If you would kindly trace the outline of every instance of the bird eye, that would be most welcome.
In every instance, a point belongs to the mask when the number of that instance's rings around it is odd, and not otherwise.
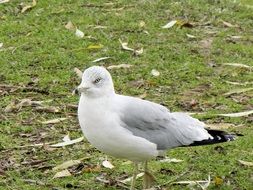
[[[97,78],[96,81],[95,79],[93,83],[96,84],[100,82],[101,80],[101,78]]]

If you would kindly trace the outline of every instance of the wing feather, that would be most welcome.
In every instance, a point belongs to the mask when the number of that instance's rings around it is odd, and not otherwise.
[[[194,118],[184,113],[176,112],[171,113],[167,108],[158,104],[151,102],[132,97],[122,96],[128,104],[122,107],[120,118],[123,127],[124,127],[130,131],[135,135],[146,139],[156,144],[158,149],[159,150],[163,150],[181,146],[189,145],[195,141],[200,141],[206,139],[212,138],[204,128],[205,124]]]

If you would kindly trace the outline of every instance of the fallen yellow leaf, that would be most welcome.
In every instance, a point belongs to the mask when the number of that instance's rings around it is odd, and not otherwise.
[[[214,180],[216,186],[217,185],[218,186],[223,184],[223,179],[219,177],[216,176]]]
[[[92,49],[90,50],[95,49],[99,49],[103,48],[103,45],[101,44],[97,44],[99,45],[90,45],[86,48],[88,49]]]

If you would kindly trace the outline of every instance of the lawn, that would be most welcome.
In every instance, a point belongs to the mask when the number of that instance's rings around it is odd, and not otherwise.
[[[176,148],[167,152],[168,157],[183,160],[179,163],[154,161],[149,165],[156,178],[155,189],[191,189],[186,185],[177,185],[172,183],[179,181],[207,180],[209,175],[211,181],[207,189],[227,189],[248,190],[253,188],[253,129],[253,114],[247,114],[239,117],[223,116],[217,114],[237,113],[253,110],[253,37],[252,33],[253,23],[253,4],[251,0],[234,1],[224,0],[154,1],[150,0],[132,1],[95,1],[67,0],[51,1],[47,0],[27,1],[12,0],[0,4],[0,124],[0,190],[17,190],[50,189],[54,190],[73,189],[123,189],[130,184],[124,184],[119,181],[132,176],[132,164],[125,160],[121,160],[105,155],[94,148],[85,140],[66,146],[55,147],[49,146],[67,140],[82,137],[76,114],[79,96],[73,93],[80,81],[73,68],[83,70],[93,65],[101,65],[110,69],[117,93],[139,97],[165,105],[172,111],[198,113],[193,116],[215,127],[237,134],[243,134],[235,141],[221,144],[202,147]],[[78,160],[75,164],[58,170],[54,167],[71,160]],[[111,169],[101,165],[107,158],[115,167]],[[68,176],[56,177],[56,172],[66,171]],[[122,43],[128,43],[129,50],[122,48]],[[141,177],[137,182],[137,188],[141,189]],[[201,189],[200,185],[194,185],[193,189]],[[171,27],[163,28],[170,21]],[[120,69],[111,66],[121,65]]]

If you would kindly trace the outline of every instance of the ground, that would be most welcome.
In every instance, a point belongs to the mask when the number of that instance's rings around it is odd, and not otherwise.
[[[82,133],[78,124],[76,113],[76,107],[79,96],[71,94],[80,81],[73,69],[76,68],[83,69],[93,65],[102,65],[106,67],[114,65],[127,64],[129,68],[110,69],[118,93],[141,97],[164,105],[173,111],[201,113],[193,116],[205,122],[222,128],[232,133],[243,134],[235,141],[217,145],[201,147],[179,148],[168,151],[167,156],[183,160],[179,163],[152,161],[150,167],[157,179],[155,185],[161,189],[190,189],[185,185],[174,185],[175,181],[206,180],[210,174],[211,182],[207,189],[249,189],[253,188],[252,155],[253,133],[252,126],[253,116],[231,117],[217,116],[217,114],[234,113],[253,110],[252,86],[253,78],[252,68],[253,44],[252,30],[253,24],[253,4],[251,0],[239,1],[208,0],[174,1],[80,1],[61,0],[57,1],[42,0],[34,1],[24,1],[13,0],[0,4],[0,94],[1,98],[0,145],[0,189],[16,190],[49,189],[122,189],[123,184],[119,180],[129,177],[132,171],[132,165],[127,161],[108,157],[108,159],[115,167],[111,170],[100,165],[107,157],[85,141],[54,149],[48,145],[60,142],[67,134],[72,140],[81,137]],[[51,169],[65,161],[82,159],[79,164],[68,167],[69,177],[53,178],[57,171]],[[43,122],[57,118],[68,118],[63,121],[49,124]],[[175,25],[167,29],[161,28],[173,19],[177,21]],[[123,50],[120,42],[127,42],[132,51]],[[82,39],[74,34],[77,27],[82,33]],[[111,57],[95,63],[91,62],[102,57]],[[136,187],[141,188],[141,180],[139,179]],[[239,160],[248,161],[240,164]],[[144,52],[138,52],[142,47]],[[200,189],[200,185],[193,188]]]

